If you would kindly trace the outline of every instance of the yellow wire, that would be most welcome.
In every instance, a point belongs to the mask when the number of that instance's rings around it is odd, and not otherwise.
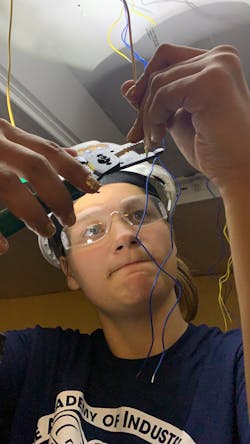
[[[132,11],[133,12],[137,15],[142,17],[148,21],[154,26],[157,24],[155,20],[148,16],[144,14],[139,11],[137,11],[133,6]]]
[[[11,67],[11,33],[12,29],[13,9],[13,0],[10,0],[10,17],[9,24],[8,43],[8,72],[7,79],[6,94],[6,98],[7,106],[10,122],[12,126],[15,126],[15,122],[12,110],[11,102],[10,97],[10,87]]]
[[[132,63],[133,69],[133,78],[135,82],[137,80],[137,76],[136,63],[134,54],[132,34],[130,15],[129,9],[126,0],[123,1],[123,6],[121,10],[118,18],[112,23],[107,32],[107,41],[112,50],[115,52],[127,61],[131,63]],[[111,38],[112,32],[121,19],[124,10],[127,12],[130,43],[131,55],[131,59],[128,57],[121,51],[116,47],[114,45]],[[140,16],[149,21],[152,25],[156,25],[156,22],[150,17],[141,12],[136,10],[134,6],[135,6],[135,4],[134,0],[132,2],[132,11],[139,16]]]
[[[115,27],[119,22],[121,19],[124,9],[124,8],[122,5],[121,11],[118,18],[112,23],[108,30],[107,35],[107,39],[108,43],[112,50],[116,52],[119,55],[129,62],[131,63],[131,60],[123,53],[114,46],[112,42],[111,37],[112,32]]]
[[[225,224],[223,231],[223,233],[229,245],[230,245],[230,242],[229,237],[227,233],[227,224]]]
[[[232,264],[232,258],[230,257],[227,264],[227,269],[226,273],[222,276],[220,277],[219,282],[219,295],[218,299],[219,303],[221,309],[224,322],[225,330],[226,331],[228,330],[228,326],[227,319],[232,323],[232,319],[228,310],[226,306],[222,296],[222,292],[223,284],[229,279],[230,275],[231,268]]]
[[[227,268],[226,273],[219,278],[219,289],[218,300],[219,304],[222,314],[224,322],[225,330],[226,332],[228,329],[227,317],[231,324],[232,323],[232,319],[228,310],[225,304],[222,296],[223,284],[229,279],[232,265],[232,259],[231,254],[230,256],[227,263]],[[226,239],[230,246],[230,241],[229,237],[227,233],[227,224],[225,224],[223,231],[223,233]]]
[[[143,13],[135,9],[135,0],[133,0],[132,3],[132,12],[133,12],[137,15],[142,17],[148,21],[154,26],[157,24],[155,20]]]

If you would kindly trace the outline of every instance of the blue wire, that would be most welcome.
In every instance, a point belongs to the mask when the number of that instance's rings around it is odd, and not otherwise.
[[[149,312],[151,331],[151,336],[152,338],[148,353],[138,374],[137,377],[141,374],[151,353],[154,342],[154,332],[152,308],[152,303],[153,293],[161,272],[162,272],[169,277],[175,282],[175,286],[178,290],[177,300],[167,315],[164,321],[162,333],[162,339],[163,351],[157,366],[150,381],[153,382],[164,358],[166,352],[164,339],[166,327],[168,320],[176,306],[178,304],[182,294],[182,289],[179,281],[173,276],[163,269],[163,267],[171,255],[173,251],[173,214],[181,193],[181,188],[175,177],[170,173],[157,156],[153,161],[151,169],[146,181],[145,192],[146,190],[146,199],[144,211],[136,235],[136,239],[140,246],[142,246],[148,255],[158,268],[155,278],[150,291],[149,302]],[[169,252],[163,260],[161,264],[159,264],[139,238],[139,234],[147,212],[149,192],[148,191],[149,181],[155,164],[157,160],[165,170],[171,177],[177,188],[177,195],[169,217],[171,246]],[[126,16],[126,24],[121,34],[122,41],[127,49],[131,49],[130,45],[127,43],[128,23],[128,17],[124,2],[125,1],[121,0],[124,5]],[[135,58],[142,63],[145,69],[148,63],[144,58],[134,51]],[[163,145],[166,147],[165,139]]]
[[[179,302],[181,298],[182,294],[182,288],[180,282],[176,279],[174,277],[176,284],[177,289],[178,287],[178,295],[175,303],[169,312],[165,319],[162,335],[163,341],[164,341],[165,330],[166,328],[167,322],[172,313],[176,306]],[[164,358],[167,351],[164,346],[163,353],[162,351],[161,356],[155,370],[151,379],[152,384],[153,383],[157,374],[158,370],[159,370]]]
[[[127,41],[128,24],[127,23],[123,30],[121,34],[121,38],[123,42],[126,47],[126,48],[130,50],[130,46]],[[148,63],[148,62],[135,51],[134,50],[134,54],[135,58],[143,64],[144,68],[145,69]]]
[[[137,373],[137,377],[141,374],[151,353],[152,348],[154,343],[154,328],[153,323],[152,302],[152,298],[154,289],[157,282],[156,278],[155,278],[150,291],[149,300],[149,312],[151,331],[151,338],[152,338],[148,353],[138,374]],[[145,218],[146,213],[147,211],[149,194],[148,190],[149,180],[151,176],[154,166],[157,160],[156,156],[153,161],[151,169],[146,181],[145,192],[146,190],[146,200],[143,214],[136,234],[136,239],[140,246],[142,246],[149,256],[152,258],[151,254],[150,253],[140,240],[138,236]],[[157,265],[158,268],[158,262],[156,265]]]
[[[173,280],[178,290],[178,295],[175,303],[167,315],[164,322],[162,333],[162,339],[163,351],[157,366],[152,377],[151,382],[154,382],[155,377],[161,365],[163,359],[166,353],[164,340],[165,332],[166,327],[168,320],[179,301],[181,297],[182,291],[179,281],[166,271],[163,267],[171,255],[173,250],[173,214],[178,201],[180,197],[181,191],[180,187],[176,179],[167,169],[160,159],[156,157],[153,162],[151,170],[147,178],[146,183],[145,192],[146,190],[146,201],[144,211],[136,235],[136,240],[143,248],[158,268],[154,281],[151,288],[149,299],[149,310],[152,340],[148,353],[139,372],[137,376],[142,373],[143,370],[150,355],[153,346],[154,340],[154,332],[152,310],[152,301],[153,293],[159,277],[160,273],[162,272]],[[148,188],[150,177],[152,173],[156,161],[158,161],[165,170],[172,178],[176,186],[177,190],[177,195],[172,209],[171,210],[169,219],[170,225],[170,232],[171,246],[169,252],[163,260],[161,264],[158,263],[146,247],[141,241],[138,236],[142,226],[146,214],[148,203],[148,194],[149,196]]]
[[[155,378],[160,367],[162,363],[166,353],[165,344],[165,332],[167,324],[168,321],[172,313],[179,302],[181,298],[182,294],[182,288],[180,283],[178,279],[176,279],[172,276],[169,276],[174,280],[177,290],[177,296],[175,304],[173,306],[168,313],[165,319],[162,332],[162,339],[163,351],[160,358],[157,366],[152,377],[151,382],[154,382]],[[172,253],[173,249],[173,217],[176,206],[181,195],[181,188],[177,180],[167,169],[161,160],[159,158],[159,162],[161,165],[165,170],[171,177],[174,182],[177,189],[177,193],[173,208],[170,213],[169,223],[170,225],[170,230],[171,246],[170,253]],[[164,265],[168,258],[168,257],[164,261]]]

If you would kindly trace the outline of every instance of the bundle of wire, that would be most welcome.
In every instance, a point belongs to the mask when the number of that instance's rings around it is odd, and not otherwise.
[[[107,39],[108,43],[112,50],[127,61],[132,63],[133,78],[135,82],[137,79],[137,73],[136,60],[142,63],[144,68],[146,67],[148,62],[135,51],[134,52],[132,33],[131,21],[129,9],[126,0],[121,0],[123,6],[118,17],[111,25],[108,30],[107,35]],[[125,10],[126,24],[124,28],[121,33],[121,39],[126,48],[130,51],[131,55],[131,59],[114,45],[112,42],[111,35],[114,29],[120,21],[124,12]],[[156,22],[150,17],[136,10],[133,5],[132,11],[137,15],[142,17],[152,24],[150,25],[156,25]],[[127,37],[129,33],[129,42],[128,44]]]
[[[127,49],[131,50],[131,43],[130,45],[127,41],[127,36],[129,28],[130,20],[128,6],[125,10],[126,16],[126,24],[121,34],[121,37],[122,41],[126,47]],[[134,55],[135,59],[142,63],[145,70],[148,62],[135,51],[134,50]],[[136,14],[141,15],[152,23],[152,21],[154,25],[155,24],[157,23],[154,21],[149,17],[139,13],[134,8],[132,9]],[[121,0],[124,4],[126,3],[122,0]]]

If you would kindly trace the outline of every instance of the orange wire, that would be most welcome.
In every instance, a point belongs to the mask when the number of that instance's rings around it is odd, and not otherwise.
[[[129,38],[130,44],[131,57],[133,73],[133,79],[136,83],[137,78],[137,74],[136,59],[135,59],[133,43],[132,32],[131,20],[129,8],[127,3],[126,0],[122,0],[124,4],[124,6],[126,10],[128,21]]]

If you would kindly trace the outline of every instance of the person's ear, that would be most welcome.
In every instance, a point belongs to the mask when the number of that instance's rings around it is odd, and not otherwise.
[[[80,286],[77,281],[71,269],[65,256],[61,256],[59,259],[61,267],[62,270],[66,277],[68,288],[71,290],[76,290],[80,288]]]

